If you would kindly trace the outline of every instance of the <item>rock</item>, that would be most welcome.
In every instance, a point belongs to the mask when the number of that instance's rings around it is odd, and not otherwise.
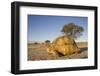
[[[61,37],[56,38],[51,44],[47,46],[47,52],[50,54],[54,55],[54,56],[58,54],[58,56],[59,56],[63,55],[62,56],[70,55],[74,53],[79,53],[80,51],[80,50],[77,46],[74,40],[75,39],[73,39],[70,37],[65,36],[61,36]]]

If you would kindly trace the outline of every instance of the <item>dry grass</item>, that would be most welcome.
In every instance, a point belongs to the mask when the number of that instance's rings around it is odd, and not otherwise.
[[[47,53],[46,49],[46,45],[44,44],[31,44],[33,43],[29,44],[28,45],[28,60],[32,60],[30,61],[37,60],[49,60],[62,59],[81,59],[89,57],[88,56],[88,46],[87,48],[88,43],[86,42],[78,42],[77,45],[81,50],[81,52],[77,54],[74,54],[66,56],[53,56]]]

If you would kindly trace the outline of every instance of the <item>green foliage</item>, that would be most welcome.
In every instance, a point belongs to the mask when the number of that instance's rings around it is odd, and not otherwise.
[[[76,38],[81,36],[83,31],[84,31],[83,27],[80,26],[73,23],[68,23],[70,24],[65,24],[61,31],[62,32],[67,36],[69,36],[73,38]]]
[[[45,43],[50,43],[50,40],[46,40]]]
[[[35,45],[40,43],[38,43],[38,42],[34,42]]]

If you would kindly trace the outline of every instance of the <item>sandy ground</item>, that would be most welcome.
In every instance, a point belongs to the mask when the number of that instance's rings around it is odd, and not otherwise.
[[[82,43],[84,42],[79,42],[81,43],[77,43],[77,46],[80,48],[81,52],[77,54],[74,54],[66,56],[59,56],[61,57],[49,55],[46,50],[46,48],[45,44],[28,44],[28,60],[32,61],[35,60],[53,60],[57,59],[55,60],[64,59],[80,59],[87,58],[88,57],[88,53],[87,42]]]

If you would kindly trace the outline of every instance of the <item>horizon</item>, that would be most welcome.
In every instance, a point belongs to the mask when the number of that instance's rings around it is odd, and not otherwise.
[[[46,39],[45,41],[41,42],[43,41],[32,41],[27,43],[36,43],[34,42],[41,43],[45,43]],[[75,40],[75,42],[89,42],[86,40]],[[53,41],[50,41],[51,44]]]

